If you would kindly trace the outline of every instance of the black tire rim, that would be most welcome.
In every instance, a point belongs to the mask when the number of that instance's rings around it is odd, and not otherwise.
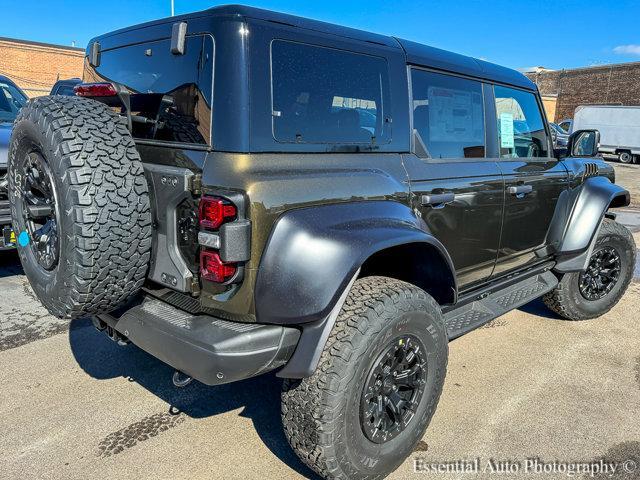
[[[592,301],[601,299],[610,293],[620,278],[621,266],[620,254],[612,247],[608,246],[598,250],[592,254],[586,271],[581,273],[579,279],[579,290],[582,296],[586,299]]]
[[[363,431],[367,438],[373,442],[378,444],[386,442],[394,438],[404,431],[415,415],[425,390],[427,375],[426,351],[422,342],[416,337],[411,334],[394,339],[377,358],[369,371],[362,395],[360,410],[360,418]]]
[[[26,157],[23,165],[22,180],[20,184],[20,191],[22,200],[18,212],[29,236],[29,247],[37,262],[44,270],[51,271],[57,266],[59,257],[59,241],[58,224],[56,212],[56,198],[53,178],[50,169],[40,154],[36,152],[31,152]]]

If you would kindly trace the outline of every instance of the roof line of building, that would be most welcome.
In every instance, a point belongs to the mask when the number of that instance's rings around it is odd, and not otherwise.
[[[79,47],[66,46],[62,45],[40,42],[33,41],[13,38],[5,37],[0,37],[0,41],[4,41],[8,42],[24,44],[29,45],[46,47],[51,48],[62,49],[77,52],[84,52],[84,49]]]
[[[640,65],[640,61],[634,61],[630,62],[622,62],[606,64],[595,65],[578,67],[571,68],[553,69],[547,69],[539,71],[528,71],[524,74],[534,74],[532,75],[542,74],[573,71],[578,70],[601,69],[606,69],[614,67],[623,66],[627,66]]]

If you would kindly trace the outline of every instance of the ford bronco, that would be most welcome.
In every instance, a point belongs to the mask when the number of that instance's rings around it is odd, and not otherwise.
[[[538,90],[525,76],[507,68],[408,41],[248,7],[227,6],[123,29],[92,39],[86,51],[84,77],[74,95],[33,98],[21,111],[14,125],[9,154],[9,193],[22,266],[38,298],[54,316],[68,318],[91,316],[95,325],[120,343],[131,342],[174,368],[178,387],[194,379],[211,386],[244,379],[273,370],[283,379],[282,418],[287,438],[298,457],[324,478],[382,478],[400,465],[424,435],[442,392],[448,357],[448,342],[540,296],[557,315],[572,321],[600,317],[618,302],[631,280],[636,251],[632,235],[616,221],[613,209],[629,205],[629,193],[614,183],[614,169],[597,157],[598,131],[574,131],[565,150],[554,150]]]

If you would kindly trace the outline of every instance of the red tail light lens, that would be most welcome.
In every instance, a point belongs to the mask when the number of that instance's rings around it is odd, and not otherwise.
[[[76,96],[89,97],[105,97],[116,96],[117,92],[114,86],[110,83],[82,83],[75,86],[74,89]]]
[[[199,222],[201,227],[207,229],[218,229],[223,223],[236,217],[237,213],[236,207],[233,204],[226,200],[218,197],[202,197],[199,206]]]
[[[228,280],[234,276],[237,270],[237,266],[234,264],[225,264],[220,258],[218,253],[202,249],[200,255],[200,274],[202,279],[218,283],[222,283]]]

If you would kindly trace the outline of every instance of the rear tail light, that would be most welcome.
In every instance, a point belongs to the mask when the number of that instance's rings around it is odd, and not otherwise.
[[[117,95],[117,91],[113,84],[109,83],[82,83],[75,86],[74,89],[76,96],[87,97],[109,97]]]
[[[200,274],[202,279],[218,283],[222,283],[232,278],[236,274],[237,268],[236,264],[222,262],[218,253],[201,249],[200,256]]]
[[[214,230],[220,227],[224,223],[235,218],[237,214],[237,209],[232,203],[222,198],[205,196],[201,198],[199,206],[199,222],[201,228],[210,229]]]

